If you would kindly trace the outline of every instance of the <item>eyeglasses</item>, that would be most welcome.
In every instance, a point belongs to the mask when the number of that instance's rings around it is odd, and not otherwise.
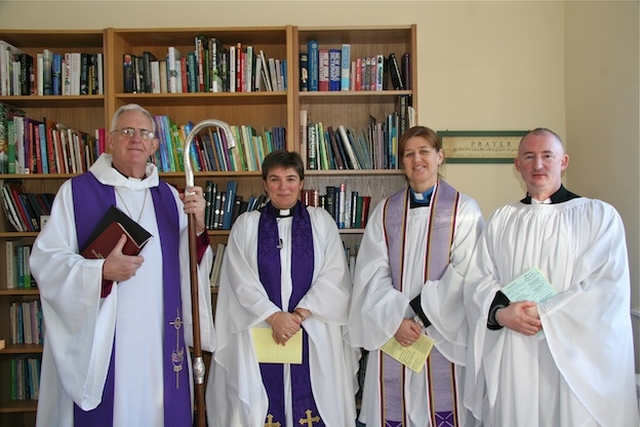
[[[112,134],[118,133],[124,137],[129,138],[133,138],[137,133],[140,137],[140,138],[147,141],[155,138],[155,134],[152,131],[144,129],[138,129],[131,127],[125,127],[111,131]]]

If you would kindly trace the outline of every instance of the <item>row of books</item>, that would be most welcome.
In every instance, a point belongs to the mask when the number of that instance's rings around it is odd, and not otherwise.
[[[358,229],[365,228],[369,215],[371,196],[360,195],[358,191],[347,192],[346,184],[342,183],[337,186],[327,186],[325,194],[320,194],[319,190],[315,189],[303,189],[301,196],[302,202],[307,206],[321,207],[327,210],[334,219],[339,229],[345,229],[354,228]]]
[[[106,132],[104,128],[95,129],[93,135],[76,130],[47,118],[37,119],[26,117],[24,111],[4,103],[0,103],[0,173],[17,174],[84,173],[106,149]],[[272,151],[286,148],[286,131],[284,127],[263,128],[259,130],[249,125],[233,125],[231,128],[237,143],[231,146],[222,132],[211,128],[197,136],[191,146],[190,156],[193,169],[197,171],[258,171],[265,156]],[[150,160],[156,164],[160,172],[184,172],[183,149],[187,136],[193,127],[191,122],[180,126],[167,116],[155,116],[156,134],[159,140],[159,148]]]
[[[394,51],[388,55],[381,54],[352,58],[351,51],[351,45],[347,43],[342,44],[340,48],[325,48],[320,45],[317,40],[309,40],[307,44],[307,52],[301,52],[299,57],[300,69],[300,91],[378,91],[391,89],[398,90],[411,90],[411,53],[404,53],[399,62]]]
[[[205,209],[205,221],[207,230],[230,230],[233,224],[239,215],[245,212],[260,209],[266,204],[267,200],[266,195],[252,195],[246,201],[237,191],[237,181],[228,179],[225,190],[219,187],[217,183],[211,180],[205,181],[204,195],[207,205]]]
[[[105,150],[106,138],[105,129],[96,129],[93,135],[71,128],[48,118],[36,119],[27,117],[23,111],[7,104],[0,103],[0,173],[13,174],[48,173],[78,173],[85,172],[100,154]]]
[[[11,359],[10,364],[10,374],[11,388],[9,396],[11,400],[37,400],[39,396],[39,385],[41,370],[41,356],[22,356]]]
[[[159,58],[149,51],[145,51],[141,54],[124,53],[123,60],[124,93],[176,93],[223,92],[285,91],[287,86],[287,73],[286,60],[268,58],[263,51],[255,49],[250,45],[244,46],[241,42],[225,47],[217,38],[200,35],[195,37],[193,50],[182,52],[175,46],[168,47],[165,56]]]
[[[265,156],[273,151],[286,148],[286,131],[284,127],[275,127],[271,129],[262,128],[261,132],[249,125],[231,125],[230,127],[236,142],[234,146],[230,144],[225,133],[219,129],[209,127],[201,132],[195,137],[190,146],[190,157],[192,168],[196,171],[259,171]],[[159,140],[159,147],[151,160],[157,165],[160,172],[184,172],[183,156],[186,139],[193,128],[193,123],[179,125],[167,116],[155,116],[156,134]]]
[[[23,190],[21,181],[17,180],[8,180],[1,183],[2,199],[2,205],[6,216],[9,221],[17,231],[28,232],[40,231],[50,214],[54,196],[52,193],[27,193]]]
[[[44,327],[41,304],[38,299],[30,301],[16,302],[11,303],[9,313],[10,317],[11,341],[12,344],[43,344],[44,340]]]
[[[398,99],[398,110],[386,117],[383,123],[377,122],[376,118],[370,117],[370,123],[359,133],[353,129],[342,125],[336,127],[326,126],[321,122],[313,123],[306,110],[301,110],[301,152],[304,156],[308,170],[361,169],[397,169],[399,165],[397,157],[398,151],[398,142],[402,133],[412,126],[415,121],[415,113],[410,104],[409,95],[400,95]]]
[[[23,289],[34,288],[37,286],[30,272],[29,259],[31,253],[32,245],[24,242],[11,240],[5,240],[5,258],[6,280],[6,285],[7,289],[21,288]]]
[[[218,243],[215,250],[214,255],[214,259],[211,270],[210,275],[210,286],[212,289],[218,287],[220,282],[220,275],[221,267],[224,255],[226,248],[226,244],[222,243]]]
[[[103,60],[103,53],[96,53],[66,52],[61,53],[46,49],[33,55],[26,53],[9,42],[0,40],[0,95],[4,96],[53,95],[92,95],[104,93]]]

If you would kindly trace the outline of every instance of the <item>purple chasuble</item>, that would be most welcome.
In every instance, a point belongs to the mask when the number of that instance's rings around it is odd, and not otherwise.
[[[291,244],[291,261],[292,293],[287,307],[282,307],[281,290],[281,266],[278,227],[275,209],[270,202],[263,209],[259,218],[257,259],[260,279],[271,301],[284,311],[291,312],[310,288],[312,284],[314,268],[314,251],[311,218],[306,208],[299,200],[293,209]],[[311,387],[309,364],[309,338],[303,326],[303,345],[302,364],[290,364],[292,387],[292,416],[295,425],[299,420],[311,419],[314,427],[321,427],[325,425],[320,418]],[[286,426],[284,386],[284,364],[268,363],[260,363],[261,376],[268,396],[269,404],[266,422],[277,423],[282,426]]]
[[[158,187],[150,187],[159,231],[163,262],[164,340],[163,339],[164,417],[165,426],[191,426],[193,417],[190,390],[190,378],[187,367],[188,350],[185,345],[182,324],[182,308],[180,290],[180,270],[176,263],[163,260],[179,260],[179,242],[180,230],[178,212],[174,197],[168,185],[161,181]],[[72,178],[72,188],[74,207],[82,206],[82,210],[74,209],[79,248],[83,246],[92,231],[109,207],[116,204],[114,188],[100,183],[91,172]],[[84,411],[74,404],[74,425],[79,426],[97,426],[112,427],[113,421],[115,374],[115,339],[101,403],[94,410]],[[176,378],[182,387],[176,388]]]
[[[451,246],[455,229],[455,221],[459,197],[459,193],[443,180],[439,180],[432,198],[429,226],[425,238],[426,252],[424,280],[438,280],[443,274],[449,262]],[[458,421],[454,366],[434,346],[427,360],[424,372],[429,390],[429,407],[431,425],[435,427],[458,426]],[[405,239],[407,230],[410,190],[408,187],[387,198],[384,208],[383,220],[388,251],[393,286],[401,292],[403,288]],[[382,426],[407,426],[407,414],[404,406],[405,398],[406,367],[378,349],[380,362],[379,371],[379,378],[381,389],[381,412]],[[407,295],[411,299],[415,295]]]

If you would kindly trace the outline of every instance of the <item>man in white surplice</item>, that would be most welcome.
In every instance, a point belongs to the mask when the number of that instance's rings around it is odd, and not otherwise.
[[[91,167],[89,172],[63,183],[55,197],[51,217],[34,243],[30,266],[40,291],[46,330],[37,418],[37,426],[109,425],[125,427],[137,426],[192,425],[192,388],[190,359],[187,345],[192,345],[192,333],[187,214],[194,214],[198,236],[200,316],[203,348],[213,351],[214,337],[208,276],[212,255],[204,225],[204,200],[200,186],[187,189],[186,196],[160,180],[156,166],[146,162],[158,147],[153,117],[138,105],[125,105],[114,116],[108,142],[111,154],[103,154]],[[91,230],[109,204],[115,204],[154,236],[137,257],[122,254],[123,237],[106,259],[86,259],[79,255],[81,227]],[[93,423],[96,414],[101,424]],[[171,298],[175,300],[172,306],[167,305]]]
[[[469,269],[471,284],[465,295],[469,324],[473,335],[470,362],[479,386],[476,391],[480,393],[482,383],[486,380],[488,411],[483,424],[493,426],[589,426],[638,427],[638,410],[634,388],[633,346],[630,315],[630,289],[628,261],[623,224],[616,210],[605,202],[578,196],[566,190],[561,183],[561,175],[569,161],[559,137],[549,129],[539,128],[526,135],[520,143],[515,164],[527,187],[527,198],[498,209],[489,218],[477,247],[474,268]],[[558,293],[541,303],[510,301],[500,289],[532,267],[538,267]],[[480,416],[481,409],[475,406],[476,415]],[[472,396],[467,396],[467,403],[471,406]]]
[[[303,186],[304,166],[298,153],[281,150],[268,154],[262,165],[263,184],[270,200],[261,211],[252,211],[240,215],[232,228],[223,260],[216,312],[217,332],[217,347],[207,387],[208,419],[210,427],[261,427],[265,425],[288,427],[300,426],[306,418],[310,425],[333,427],[349,426],[355,424],[355,377],[357,366],[355,353],[344,340],[351,284],[342,243],[334,220],[324,208],[305,207],[298,199]],[[271,339],[279,345],[286,345],[293,335],[302,334],[303,346],[302,364],[262,363],[258,361],[251,330],[256,327],[270,328]]]

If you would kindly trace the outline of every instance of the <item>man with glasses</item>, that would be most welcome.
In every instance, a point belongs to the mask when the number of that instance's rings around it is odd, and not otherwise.
[[[34,243],[30,266],[40,290],[46,330],[37,417],[38,426],[108,425],[113,426],[192,426],[191,370],[188,346],[192,344],[188,234],[188,214],[194,214],[197,234],[198,272],[201,300],[200,315],[203,349],[212,350],[214,337],[208,277],[212,256],[204,221],[205,202],[201,187],[187,188],[183,195],[159,179],[157,166],[147,162],[158,148],[153,117],[140,106],[133,104],[121,107],[114,115],[108,139],[109,154],[102,154],[88,172],[63,183],[55,198],[50,219]],[[78,253],[105,212],[114,204],[154,236],[137,257],[121,253],[127,237],[123,234],[115,248],[103,259],[86,259]]]

